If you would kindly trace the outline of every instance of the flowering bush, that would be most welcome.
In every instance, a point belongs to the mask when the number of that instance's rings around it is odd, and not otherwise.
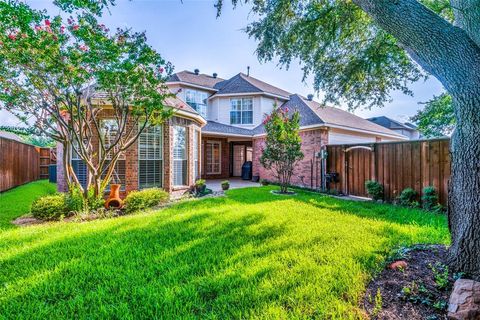
[[[286,193],[296,164],[299,160],[303,159],[304,156],[301,150],[301,139],[299,135],[300,117],[298,111],[290,112],[287,107],[284,109],[275,107],[271,114],[265,116],[263,123],[267,134],[266,139],[266,144],[260,159],[261,164],[267,169],[272,170],[280,185],[280,193]]]

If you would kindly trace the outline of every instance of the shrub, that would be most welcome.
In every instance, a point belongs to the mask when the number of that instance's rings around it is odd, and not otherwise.
[[[195,181],[195,186],[199,188],[200,188],[206,185],[206,180],[203,179],[199,179]]]
[[[371,180],[367,180],[365,183],[365,187],[367,190],[368,195],[375,201],[383,199],[383,186],[379,183],[376,181]]]
[[[269,181],[265,179],[261,179],[260,182],[262,185],[263,186],[267,186],[271,183]]]
[[[169,199],[169,194],[163,190],[158,188],[150,188],[139,191],[133,191],[128,194],[124,201],[125,205],[125,212],[130,213],[155,206],[168,201]]]
[[[87,200],[83,195],[81,190],[77,186],[72,186],[67,196],[66,195],[66,200],[67,206],[69,211],[72,211],[77,213],[82,212],[90,212],[91,210],[95,210],[100,208],[104,206],[105,201],[103,198],[99,198],[95,197],[93,188],[89,188]]]
[[[432,186],[428,186],[423,188],[421,201],[422,199],[422,205],[423,209],[430,211],[434,211],[436,208],[438,204],[438,197],[436,189]]]
[[[398,198],[399,203],[401,206],[412,207],[416,207],[418,203],[416,200],[418,194],[417,193],[414,189],[410,188],[407,188],[403,190]]]
[[[68,208],[65,195],[61,194],[55,194],[42,197],[36,200],[32,203],[31,210],[32,215],[36,218],[42,220],[58,220],[64,217],[68,212]]]

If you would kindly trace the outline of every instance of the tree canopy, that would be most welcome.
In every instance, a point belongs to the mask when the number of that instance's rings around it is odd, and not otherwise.
[[[96,195],[100,195],[110,179],[118,159],[135,141],[146,126],[159,123],[172,115],[172,109],[165,106],[165,100],[172,95],[164,83],[174,67],[148,44],[145,33],[133,31],[127,28],[118,28],[112,31],[98,20],[98,16],[111,1],[74,0],[56,0],[60,9],[65,10],[64,15],[49,16],[46,11],[33,9],[21,1],[11,0],[0,3],[0,101],[5,109],[16,115],[27,124],[33,123],[38,132],[46,135],[63,145],[65,171],[69,183],[75,183],[86,194],[92,182]],[[85,162],[89,173],[86,188],[82,188],[70,164],[73,152]],[[113,123],[105,124],[102,119],[110,117]],[[65,20],[66,13],[71,13]]]
[[[425,107],[417,112],[411,119],[416,125],[419,131],[427,138],[446,136],[448,136],[452,134],[455,128],[456,122],[452,103],[452,99],[450,95],[444,93],[444,94],[439,95],[424,103]]]

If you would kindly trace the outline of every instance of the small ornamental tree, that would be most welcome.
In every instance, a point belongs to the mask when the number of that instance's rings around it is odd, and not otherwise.
[[[12,0],[0,3],[0,107],[14,114],[28,124],[33,123],[36,131],[60,143],[64,149],[62,161],[69,186],[79,188],[86,200],[91,188],[95,197],[100,197],[113,176],[117,161],[136,140],[147,126],[161,123],[172,114],[171,108],[165,108],[165,102],[171,95],[164,83],[173,68],[147,43],[145,33],[134,33],[129,29],[117,29],[114,33],[98,21],[99,10],[110,1],[56,1],[60,8],[72,14],[65,20],[61,14],[51,18],[45,11],[34,10],[21,1]],[[88,172],[86,187],[82,186],[71,165],[72,154],[77,155],[86,165]]]
[[[296,164],[299,160],[303,159],[304,156],[301,150],[301,139],[299,135],[300,119],[299,111],[289,112],[288,108],[283,109],[275,107],[271,114],[265,116],[263,123],[267,134],[266,139],[266,144],[260,159],[261,164],[267,169],[272,170],[280,185],[280,193],[286,193]]]

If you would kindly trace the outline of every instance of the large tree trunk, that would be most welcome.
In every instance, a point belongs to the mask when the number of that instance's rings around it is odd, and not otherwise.
[[[464,10],[460,26],[469,27],[464,29],[454,26],[415,0],[352,0],[361,8],[372,17],[376,24],[394,36],[416,62],[439,80],[453,97],[457,128],[452,139],[452,173],[449,196],[449,226],[451,231],[452,243],[449,253],[449,262],[454,270],[466,272],[476,280],[480,280],[480,50],[478,35],[475,31],[475,23],[479,18],[478,13],[468,17]],[[478,0],[459,0],[455,2],[467,4],[477,3]]]
[[[449,226],[451,233],[452,242],[448,258],[449,264],[457,271],[465,272],[474,279],[480,280],[480,83],[477,95],[454,98],[455,108],[459,122],[451,140],[452,164],[452,173],[449,194]]]

